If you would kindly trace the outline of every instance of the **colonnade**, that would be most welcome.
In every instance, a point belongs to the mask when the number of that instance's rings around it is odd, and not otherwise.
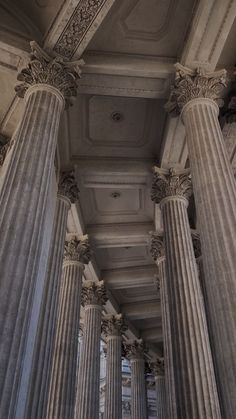
[[[102,327],[106,337],[108,350],[107,395],[105,406],[105,418],[121,419],[121,337],[124,327],[122,317],[101,318],[107,298],[103,281],[82,281],[83,266],[90,261],[88,237],[73,238],[65,243],[67,213],[71,204],[77,199],[78,191],[72,173],[62,174],[59,183],[48,262],[41,299],[41,309],[34,320],[37,324],[35,340],[31,348],[29,332],[37,285],[36,280],[41,271],[40,265],[48,206],[50,184],[52,177],[60,118],[66,104],[75,93],[83,62],[71,63],[50,56],[32,42],[32,56],[27,68],[22,70],[18,77],[21,82],[16,89],[18,96],[26,98],[24,112],[14,137],[14,146],[9,160],[0,194],[0,265],[1,269],[0,290],[0,417],[5,419],[64,418],[98,419],[100,334]],[[210,73],[186,68],[178,64],[176,68],[176,79],[167,108],[173,115],[180,114],[185,126],[189,153],[190,169],[154,169],[151,199],[161,207],[163,226],[162,238],[155,232],[154,251],[160,278],[166,374],[156,376],[160,418],[168,416],[172,419],[234,419],[236,412],[236,245],[236,185],[218,120],[218,102],[225,83],[225,71]],[[145,345],[138,340],[132,343],[125,342],[125,351],[131,362],[132,401],[132,419],[143,419],[147,417],[144,375]],[[187,209],[192,191],[194,195],[202,251],[201,286],[194,251]],[[84,307],[84,339],[77,369],[77,361],[80,300]],[[25,357],[30,352],[30,367],[24,371]],[[22,387],[28,396],[20,400]]]

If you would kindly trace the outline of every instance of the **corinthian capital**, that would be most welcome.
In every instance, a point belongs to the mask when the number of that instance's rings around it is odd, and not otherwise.
[[[83,306],[96,304],[97,305],[104,305],[107,300],[105,287],[103,281],[96,282],[92,281],[86,281],[83,283],[81,299],[82,297],[82,304]]]
[[[199,68],[194,70],[183,66],[179,63],[175,64],[176,72],[175,83],[172,89],[169,100],[165,107],[168,112],[175,116],[179,115],[182,109],[190,100],[198,98],[206,98],[214,100],[218,105],[222,104],[221,94],[223,89],[226,87],[226,71],[222,70],[213,72],[207,72],[203,69]]]
[[[151,198],[156,204],[161,202],[165,198],[173,196],[185,197],[187,200],[191,196],[192,192],[192,185],[191,181],[190,170],[188,169],[177,170],[173,168],[169,169],[162,169],[155,166],[154,169],[153,183],[152,184]]]
[[[81,74],[81,67],[84,63],[84,61],[80,60],[73,62],[64,61],[61,57],[51,57],[37,45],[34,41],[30,43],[31,49],[31,60],[26,68],[22,69],[17,78],[18,80],[24,82],[15,87],[16,92],[19,97],[24,97],[25,93],[30,86],[40,84],[44,84],[52,86],[60,91],[66,99],[77,95],[77,80]]]
[[[80,237],[80,240],[73,238],[70,240],[65,242],[64,253],[64,261],[78,261],[84,264],[88,264],[90,260],[91,256],[91,252],[87,235]]]
[[[119,314],[115,315],[105,315],[102,321],[102,330],[103,334],[107,337],[112,336],[119,336],[127,330],[127,326],[125,325],[124,318],[122,314]]]
[[[149,234],[151,234],[150,253],[154,261],[156,262],[158,258],[163,257],[164,257],[165,253],[164,243],[163,234],[156,231]]]
[[[155,362],[150,364],[151,369],[152,369],[155,376],[164,376],[165,372],[164,363],[164,359],[157,358]]]
[[[148,350],[145,345],[142,339],[138,339],[140,340],[135,340],[131,342],[124,342],[124,349],[126,357],[131,360],[132,359],[143,359]]]
[[[75,203],[79,196],[79,191],[75,178],[74,173],[73,171],[69,171],[67,172],[62,172],[60,175],[58,186],[58,194],[59,194],[66,197],[70,200],[71,203]]]

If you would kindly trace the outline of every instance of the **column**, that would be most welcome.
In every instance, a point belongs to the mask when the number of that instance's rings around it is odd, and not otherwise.
[[[59,179],[57,200],[48,263],[39,321],[34,353],[32,365],[32,369],[29,388],[29,394],[25,418],[32,419],[30,418],[38,419],[45,418],[47,405],[52,358],[53,346],[55,335],[55,328],[58,310],[58,299],[61,281],[64,247],[68,214],[71,204],[75,202],[78,198],[78,188],[76,184],[73,172],[62,172]]]
[[[65,246],[62,277],[62,281],[59,298],[58,317],[56,328],[55,344],[53,350],[52,367],[49,390],[47,413],[47,419],[61,418],[72,419],[74,414],[76,386],[75,388],[76,379],[77,359],[79,340],[80,306],[82,279],[84,264],[88,264],[90,259],[90,250],[87,236],[83,236],[80,240],[74,238],[65,242]]]
[[[156,204],[160,203],[163,220],[166,261],[166,291],[168,295],[173,364],[177,410],[177,415],[183,419],[221,418],[212,360],[207,328],[203,299],[199,281],[187,211],[188,199],[191,194],[191,181],[188,169],[179,171],[160,169],[155,167],[152,189],[152,198]]]
[[[136,340],[131,343],[124,342],[126,357],[130,360],[131,370],[131,419],[147,419],[147,403],[146,396],[145,373],[145,362],[144,357],[145,349],[143,341],[141,340]]]
[[[211,342],[223,414],[228,419],[234,419],[236,410],[236,358],[235,354],[236,342],[236,248],[235,244],[236,230],[236,187],[233,172],[225,146],[221,129],[218,120],[220,96],[225,86],[226,74],[224,70],[212,73],[207,73],[202,70],[198,71],[189,69],[177,64],[176,68],[177,72],[175,84],[168,107],[173,113],[182,113],[182,119],[185,126],[189,155],[195,200],[199,233],[200,233],[205,277],[205,286],[208,306],[207,311]]]
[[[75,411],[75,418],[98,419],[99,413],[99,392],[100,370],[100,349],[101,327],[101,319],[102,307],[106,300],[105,288],[103,281],[95,282],[89,281],[85,281],[82,290],[82,303],[84,307],[84,333],[82,346],[79,361],[79,366],[77,382],[77,389]]]
[[[106,380],[105,406],[104,415],[104,419],[122,419],[122,368],[121,345],[121,335],[127,328],[124,323],[123,315],[119,314],[117,315],[108,315],[103,318],[102,325],[102,331],[105,336],[106,341],[107,345],[107,357]]]
[[[153,370],[155,379],[156,392],[157,410],[157,419],[166,419],[167,417],[166,391],[165,376],[164,360],[162,359],[157,358],[156,362],[150,365]]]
[[[167,401],[168,417],[171,419],[177,419],[177,412],[176,399],[175,388],[174,371],[171,336],[170,317],[169,309],[170,311],[167,288],[166,269],[166,262],[164,245],[163,236],[163,232],[153,232],[151,240],[150,252],[154,260],[157,264],[161,303],[162,321],[163,340],[164,348],[165,370],[165,376],[166,392],[168,395]]]
[[[31,313],[31,308],[39,264],[45,222],[46,206],[53,167],[60,118],[66,100],[71,96],[76,94],[76,81],[80,72],[77,63],[71,64],[58,58],[52,59],[34,43],[31,43],[32,53],[32,58],[27,68],[22,70],[17,79],[23,82],[16,89],[18,95],[25,98],[25,107],[21,121],[14,136],[15,142],[5,176],[0,195],[0,234],[1,238],[0,259],[1,274],[0,289],[0,390],[1,397],[0,410],[0,418],[14,418],[20,382],[22,363]]]

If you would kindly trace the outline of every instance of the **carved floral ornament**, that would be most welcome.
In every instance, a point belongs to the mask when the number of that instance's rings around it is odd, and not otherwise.
[[[143,359],[144,357],[148,352],[148,350],[144,343],[142,339],[138,339],[131,342],[124,342],[124,347],[125,353],[126,358],[131,360],[134,359]]]
[[[58,194],[59,194],[66,197],[70,200],[71,203],[75,203],[78,199],[79,195],[79,190],[75,179],[74,172],[72,171],[68,171],[66,172],[62,172],[60,175],[58,186]]]
[[[78,4],[73,13],[63,32],[53,48],[55,52],[70,60],[78,48],[84,37],[93,23],[96,17],[106,1],[107,0],[80,0],[76,2],[79,3]]]
[[[151,199],[157,204],[161,202],[164,198],[177,196],[182,197],[189,199],[192,193],[192,185],[191,180],[190,169],[184,169],[178,170],[174,168],[169,169],[165,169],[159,168],[156,165],[153,169],[154,173],[151,194]]]
[[[92,281],[86,281],[83,283],[81,296],[82,300],[82,304],[83,306],[90,305],[101,305],[101,306],[105,304],[107,300],[106,292],[105,288],[104,283],[103,281],[96,281],[98,282]]]
[[[178,116],[181,112],[182,109],[190,100],[198,98],[207,98],[215,101],[220,106],[224,105],[221,96],[222,92],[226,85],[226,70],[221,70],[213,72],[207,72],[202,68],[198,68],[194,70],[181,65],[180,63],[175,64],[176,74],[174,86],[172,88],[169,100],[165,106],[165,109],[173,116]]]
[[[64,254],[64,261],[76,261],[80,262],[84,264],[88,264],[91,258],[91,252],[87,235],[83,236],[79,239],[73,238],[70,240],[65,241]]]
[[[150,232],[151,239],[150,242],[150,253],[152,257],[155,262],[161,257],[164,257],[165,255],[164,241],[163,237],[163,233],[160,233],[156,231],[154,232]]]
[[[44,50],[40,48],[36,42],[32,41],[30,44],[32,53],[31,54],[31,59],[26,68],[23,68],[17,77],[17,80],[24,82],[15,87],[15,91],[19,97],[23,98],[28,88],[33,85],[44,84],[51,86],[57,89],[62,93],[68,104],[69,99],[77,94],[77,81],[81,74],[81,68],[84,64],[84,60],[80,60],[73,62],[68,62],[62,59],[64,58],[58,56],[54,57],[49,56]]]
[[[152,369],[155,376],[164,376],[165,372],[164,359],[162,358],[157,358],[155,362],[150,364],[150,368]]]
[[[127,330],[127,326],[125,324],[124,317],[121,313],[116,315],[108,315],[104,316],[102,323],[102,332],[106,337],[111,336],[119,336]]]

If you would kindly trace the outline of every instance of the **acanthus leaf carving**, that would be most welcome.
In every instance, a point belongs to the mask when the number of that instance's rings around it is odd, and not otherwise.
[[[81,74],[81,68],[84,64],[84,60],[80,60],[73,62],[69,62],[58,56],[54,57],[49,56],[46,52],[41,49],[35,41],[30,42],[31,48],[31,60],[26,68],[23,68],[16,79],[23,82],[16,86],[15,90],[18,96],[22,98],[30,86],[41,84],[45,84],[53,87],[60,91],[68,103],[70,98],[77,95],[77,81]]]
[[[87,31],[88,31],[90,27],[100,10],[103,6],[106,0],[80,0],[71,18],[67,24],[65,29],[61,35],[53,48],[55,52],[68,59],[71,59],[78,47]]]
[[[178,170],[174,168],[169,169],[165,169],[159,168],[155,165],[154,171],[152,187],[151,194],[151,198],[156,204],[161,202],[164,198],[177,196],[182,197],[189,199],[192,194],[192,184],[191,180],[190,169],[184,169]]]
[[[58,186],[58,194],[59,194],[66,197],[70,200],[71,203],[75,203],[78,199],[79,195],[79,190],[75,179],[74,172],[72,171],[66,171],[68,172],[63,172],[60,174]]]
[[[119,336],[127,330],[127,327],[125,323],[124,317],[121,313],[116,315],[107,315],[103,317],[102,324],[102,332],[106,337],[113,336]]]
[[[175,82],[172,88],[169,100],[165,106],[165,109],[173,116],[178,116],[181,112],[182,108],[191,100],[198,98],[207,98],[215,101],[220,106],[224,105],[221,96],[222,92],[226,85],[226,70],[221,70],[213,72],[207,72],[201,68],[194,69],[194,70],[177,63],[175,64],[176,72]]]
[[[87,235],[80,237],[80,240],[76,239],[78,238],[73,238],[65,241],[64,254],[64,261],[76,261],[80,262],[84,264],[88,264],[91,258],[91,252],[88,237]]]
[[[150,367],[152,370],[155,376],[164,376],[165,374],[165,370],[164,359],[162,358],[157,358],[155,362],[150,363]]]
[[[124,349],[126,358],[130,359],[144,359],[144,356],[147,354],[148,350],[148,349],[142,339],[138,339],[131,342],[124,342]]]
[[[163,233],[156,231],[152,232],[150,232],[151,237],[150,244],[150,253],[154,261],[156,262],[160,257],[164,257],[165,256],[165,252],[164,241]]]
[[[98,282],[92,281],[86,281],[83,283],[81,297],[82,304],[83,306],[90,305],[101,305],[101,306],[105,304],[107,300],[106,292],[105,288],[104,281],[96,281]]]

